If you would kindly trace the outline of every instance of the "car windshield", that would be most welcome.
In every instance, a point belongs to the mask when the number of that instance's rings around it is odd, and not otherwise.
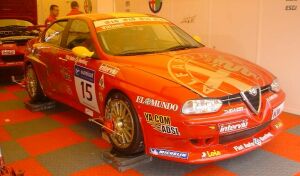
[[[34,25],[30,22],[24,20],[12,19],[0,19],[0,27],[13,26],[31,26]]]
[[[98,39],[103,48],[108,54],[115,55],[132,55],[147,54],[164,52],[180,50],[203,47],[203,45],[199,43],[195,40],[189,35],[178,27],[174,25],[170,24],[144,24],[146,25],[125,26],[117,28],[113,28],[108,30],[100,31],[98,33]]]

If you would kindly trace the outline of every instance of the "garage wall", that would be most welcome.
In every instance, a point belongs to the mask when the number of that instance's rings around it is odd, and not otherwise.
[[[281,80],[282,88],[287,92],[286,111],[300,115],[300,94],[298,89],[300,86],[300,78],[298,68],[300,65],[300,53],[299,49],[300,43],[300,0],[205,0],[163,0],[163,6],[161,11],[157,15],[167,18],[186,30],[191,34],[199,35],[207,46],[211,47],[240,56],[265,67],[277,76]],[[147,13],[151,13],[148,6],[148,1],[144,0],[115,0],[115,11],[127,11]],[[126,1],[130,1],[130,7],[126,7]]]
[[[59,17],[65,16],[66,14],[70,12],[71,9],[70,4],[73,1],[71,0],[37,0],[38,12],[38,23],[40,24],[44,24],[45,20],[49,15],[49,11],[50,5],[54,4],[58,5],[60,10],[60,14]],[[96,13],[98,9],[97,4],[97,0],[92,0],[92,8],[93,13]],[[77,0],[77,3],[78,1],[80,7],[80,11],[84,12],[84,0]]]

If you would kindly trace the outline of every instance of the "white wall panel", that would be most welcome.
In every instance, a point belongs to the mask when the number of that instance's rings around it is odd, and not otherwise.
[[[300,9],[294,11],[286,11],[285,9],[287,4],[297,4],[299,9],[300,5],[299,1],[295,2],[288,2],[281,0],[262,0],[263,5],[262,14],[261,39],[260,38],[261,44],[260,51],[258,54],[258,63],[264,67],[267,68],[278,77],[281,83],[283,88],[287,94],[286,110],[295,113],[300,114],[300,95],[299,91],[300,83],[300,17]]]

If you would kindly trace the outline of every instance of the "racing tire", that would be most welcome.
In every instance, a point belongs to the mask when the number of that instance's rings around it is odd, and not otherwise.
[[[45,100],[46,96],[45,98],[43,91],[41,87],[35,71],[32,65],[30,64],[26,66],[25,71],[25,72],[26,90],[30,98],[30,101],[33,103],[39,102]]]
[[[118,92],[111,95],[106,102],[105,115],[105,120],[106,122],[110,121],[112,125],[112,129],[115,133],[112,132],[108,133],[109,138],[113,148],[114,152],[123,156],[132,156],[140,153],[144,151],[144,145],[142,132],[139,120],[136,112],[131,102],[128,97],[121,93]]]

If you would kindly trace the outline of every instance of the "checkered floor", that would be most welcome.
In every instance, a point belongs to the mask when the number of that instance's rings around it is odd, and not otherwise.
[[[101,151],[110,149],[110,144],[100,138],[100,132],[99,127],[88,122],[85,116],[77,111],[63,105],[59,105],[55,110],[44,112],[31,112],[25,109],[23,101],[28,98],[24,90],[18,85],[7,85],[2,84],[0,87],[0,146],[7,164],[13,168],[25,170],[25,176],[64,176],[68,175],[77,176],[98,176],[127,175],[131,176],[138,175],[170,175],[175,176],[179,175],[214,176],[231,176],[235,175],[260,176],[300,176],[300,117],[292,114],[284,113],[281,117],[285,126],[285,131],[269,143],[262,148],[243,156],[220,162],[204,165],[189,165],[171,162],[155,159],[150,163],[133,168],[122,173],[117,172],[111,166],[104,163],[100,158]]]

